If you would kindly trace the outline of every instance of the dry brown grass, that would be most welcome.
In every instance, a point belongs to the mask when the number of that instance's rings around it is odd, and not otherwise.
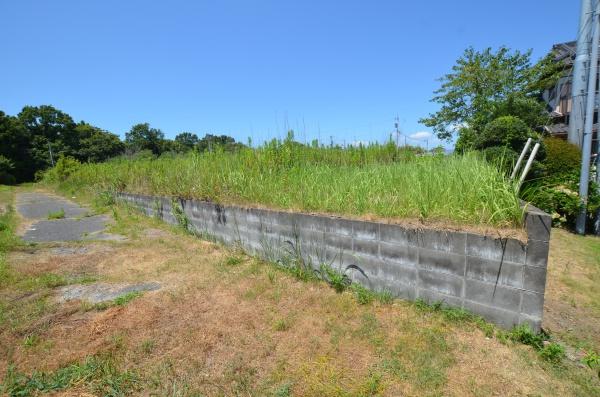
[[[5,372],[9,361],[24,373],[40,370],[51,371],[91,355],[109,353],[118,360],[120,368],[134,370],[140,378],[136,395],[228,395],[258,396],[269,395],[328,396],[413,396],[430,395],[467,396],[584,395],[589,391],[571,376],[575,364],[567,363],[567,370],[558,370],[542,362],[531,348],[488,338],[472,323],[451,323],[438,314],[419,310],[409,303],[397,301],[390,305],[379,304],[359,305],[350,293],[337,294],[324,283],[300,281],[273,266],[191,237],[120,208],[117,229],[130,235],[127,242],[84,243],[88,251],[82,254],[58,256],[47,245],[14,252],[8,258],[14,270],[30,276],[49,273],[66,275],[92,275],[104,282],[159,281],[163,286],[161,290],[146,293],[126,305],[100,310],[84,310],[77,302],[64,305],[48,304],[41,315],[23,321],[17,329],[0,328],[0,344],[11,347],[0,351],[0,371]],[[84,384],[56,395],[63,396],[89,396]],[[35,346],[24,346],[23,337],[34,333],[40,340]],[[578,369],[587,382],[594,382],[590,370]],[[241,257],[241,263],[234,264],[226,259],[232,256]]]

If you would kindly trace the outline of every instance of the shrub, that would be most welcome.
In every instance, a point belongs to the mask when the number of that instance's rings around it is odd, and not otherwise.
[[[44,179],[51,182],[63,182],[67,180],[72,174],[80,168],[81,164],[80,162],[72,157],[68,156],[61,155],[53,168],[46,172],[44,176]]]
[[[528,127],[526,123],[517,117],[513,116],[502,116],[487,124],[483,131],[475,138],[475,147],[480,150],[492,147],[506,147],[511,149],[516,152],[520,153],[524,146],[528,138],[539,139],[538,135]],[[545,157],[545,152],[542,148],[538,153],[537,159],[541,159]]]
[[[580,172],[581,162],[581,151],[577,146],[559,138],[553,137],[549,137],[544,139],[547,155],[544,161],[545,168],[548,176],[553,177],[566,174],[568,175]]]
[[[573,226],[580,210],[579,181],[579,173],[565,174],[559,177],[541,179],[528,184],[523,189],[522,194],[522,198],[539,208],[551,214],[554,226]],[[600,197],[596,184],[592,182],[589,187],[588,206],[587,210],[589,218],[593,218],[594,214],[600,207]]]

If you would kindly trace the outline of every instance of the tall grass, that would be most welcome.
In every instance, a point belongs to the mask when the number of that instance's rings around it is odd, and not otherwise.
[[[514,189],[503,174],[475,154],[446,156],[442,155],[417,156],[413,150],[399,150],[392,144],[343,148],[335,147],[305,146],[288,139],[284,141],[273,141],[257,149],[246,148],[233,153],[220,150],[201,154],[191,153],[186,155],[137,160],[118,159],[106,163],[82,165],[63,182],[63,187],[75,189],[88,186],[98,190],[123,191],[209,200],[225,204],[258,205],[276,208],[357,216],[367,215],[385,218],[414,218],[499,226],[519,226],[522,221],[522,212]]]

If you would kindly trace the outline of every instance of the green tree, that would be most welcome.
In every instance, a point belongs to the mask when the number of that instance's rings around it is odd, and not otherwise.
[[[101,162],[123,153],[125,145],[121,141],[118,136],[109,132],[81,121],[75,128],[79,139],[79,149],[75,158],[81,161],[88,162]]]
[[[51,164],[51,160],[50,150],[55,161],[61,154],[75,156],[79,148],[79,142],[73,119],[67,114],[49,105],[43,105],[37,107],[29,106],[25,106],[17,116],[20,121],[27,130],[30,138],[30,153],[34,170],[39,170],[48,168]]]
[[[0,156],[2,156],[12,163],[12,167],[10,171],[5,168],[5,173],[10,173],[16,180],[16,182],[21,182],[33,179],[35,171],[30,153],[30,136],[29,132],[20,121],[17,117],[7,115],[0,110]]]
[[[13,162],[9,159],[2,155],[0,155],[0,184],[13,184],[17,181],[13,175],[14,169],[15,168]]]
[[[531,52],[512,51],[506,47],[501,47],[495,52],[490,47],[480,52],[469,47],[456,62],[451,72],[440,79],[441,87],[435,91],[432,101],[441,105],[440,110],[419,121],[431,127],[440,139],[449,139],[463,128],[470,128],[470,133],[480,133],[489,122],[501,116],[513,115],[521,118],[532,128],[539,127],[543,122],[544,113],[538,99],[543,89],[554,83],[564,70],[562,64],[554,62],[550,55],[533,66],[530,62]]]
[[[218,147],[220,147],[227,151],[233,151],[245,146],[242,143],[236,142],[234,138],[226,135],[222,135],[218,136],[209,134],[206,134],[203,138],[199,140],[196,147],[201,152],[206,151],[210,151],[214,150]]]
[[[151,128],[148,123],[142,123],[132,126],[130,131],[126,133],[125,142],[129,151],[136,152],[144,150],[149,150],[156,155],[160,155],[164,150],[163,146],[164,140],[164,133],[159,129]]]
[[[174,140],[176,145],[176,151],[183,152],[191,150],[198,144],[199,139],[197,135],[193,133],[187,132],[182,132],[176,136]]]

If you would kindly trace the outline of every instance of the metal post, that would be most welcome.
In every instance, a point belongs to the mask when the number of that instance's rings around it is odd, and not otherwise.
[[[531,144],[532,140],[532,138],[528,138],[528,139],[525,146],[522,151],[515,165],[515,167],[510,177],[511,180],[515,178],[517,174],[525,155],[529,148]]]
[[[584,101],[587,76],[586,69],[589,64],[589,55],[590,51],[589,46],[591,33],[592,19],[592,0],[582,0],[579,27],[577,38],[576,55],[573,68],[572,87],[572,104],[569,121],[568,141],[581,147],[582,143],[584,119]]]
[[[582,152],[582,160],[579,191],[580,201],[580,211],[576,221],[576,232],[579,234],[585,234],[586,226],[588,196],[588,191],[590,176],[590,167],[592,138],[594,113],[596,94],[596,77],[598,70],[598,48],[600,40],[599,2],[594,0],[594,12],[592,18],[592,38],[590,63],[587,88],[587,96],[583,139]]]

